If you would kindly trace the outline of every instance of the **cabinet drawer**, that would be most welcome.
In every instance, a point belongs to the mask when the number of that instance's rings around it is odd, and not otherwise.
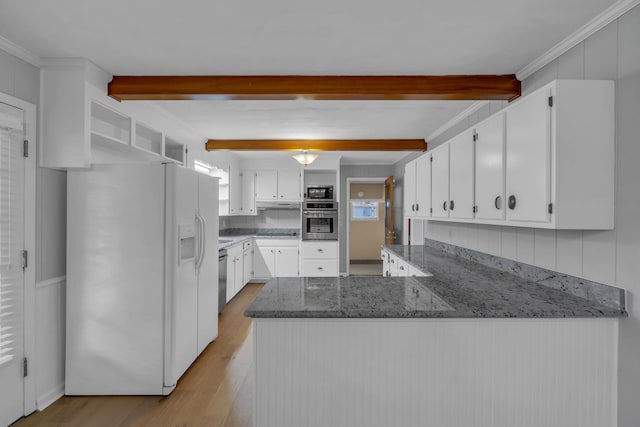
[[[337,259],[338,246],[336,242],[311,242],[305,241],[302,245],[302,254],[304,259]]]
[[[337,264],[336,260],[304,260],[302,268],[302,276],[307,277],[336,277],[338,274],[337,268]]]

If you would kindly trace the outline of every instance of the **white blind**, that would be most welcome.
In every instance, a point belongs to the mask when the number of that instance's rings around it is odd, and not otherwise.
[[[22,351],[23,327],[23,275],[21,257],[21,252],[23,248],[23,182],[24,174],[22,152],[23,129],[14,129],[16,125],[16,120],[4,120],[14,115],[7,115],[7,108],[0,108],[0,365],[10,362]]]

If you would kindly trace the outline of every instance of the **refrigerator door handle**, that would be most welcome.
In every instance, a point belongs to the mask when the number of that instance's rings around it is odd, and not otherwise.
[[[197,213],[196,211],[195,220],[197,228],[196,239],[197,237],[196,243],[197,253],[195,257],[194,265],[196,273],[196,275],[199,271],[200,264],[202,256],[202,240],[203,236],[202,231],[202,225],[200,216],[198,211]]]
[[[202,215],[198,213],[198,216],[201,224],[200,231],[200,253],[199,260],[197,268],[199,274],[206,252],[206,220]]]

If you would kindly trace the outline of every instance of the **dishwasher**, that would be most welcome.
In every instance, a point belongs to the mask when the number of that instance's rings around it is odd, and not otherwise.
[[[219,293],[218,291],[219,299],[219,313],[223,313],[222,312],[226,305],[226,293],[227,271],[227,251],[224,249],[220,249],[219,252],[218,266],[219,274]]]

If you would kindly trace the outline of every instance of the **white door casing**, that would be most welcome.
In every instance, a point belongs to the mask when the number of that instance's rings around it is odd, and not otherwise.
[[[30,373],[25,377],[24,369],[27,359],[33,360],[35,349],[35,259],[35,147],[36,109],[34,105],[0,92],[0,129],[2,142],[0,146],[0,212],[4,216],[0,228],[0,415],[0,425],[9,424],[17,419],[34,411],[36,406],[35,373],[35,363],[31,364]],[[31,152],[29,157],[24,157],[24,140]],[[23,265],[22,250],[26,251],[28,264]]]

